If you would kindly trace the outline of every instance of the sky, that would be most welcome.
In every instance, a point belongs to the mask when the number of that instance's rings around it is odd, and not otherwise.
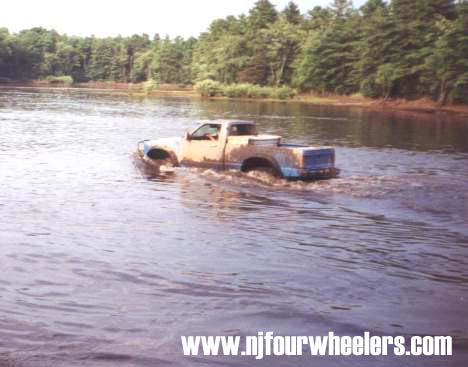
[[[174,37],[179,35],[184,37],[197,36],[208,28],[209,24],[215,19],[245,13],[253,6],[256,0],[115,0],[1,0],[0,21],[0,27],[5,27],[14,32],[33,27],[40,26],[70,35],[88,36],[93,34],[98,37],[115,36],[119,35],[126,36],[145,33],[151,36],[158,32],[161,36],[167,35]],[[303,13],[317,5],[326,6],[330,4],[331,0],[294,0]],[[290,0],[270,0],[281,11]],[[361,6],[366,0],[354,0],[354,6]]]

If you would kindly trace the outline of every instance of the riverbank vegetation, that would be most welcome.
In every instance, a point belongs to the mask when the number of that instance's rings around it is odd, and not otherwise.
[[[52,30],[33,28],[12,35],[6,28],[0,29],[0,80],[47,79],[54,83],[105,81],[128,83],[143,83],[145,91],[155,91],[161,84],[194,85],[202,95],[215,96],[258,98],[291,98],[297,91],[325,95],[351,95],[359,93],[367,97],[386,99],[403,98],[408,99],[429,98],[441,105],[453,102],[468,103],[468,2],[464,0],[370,0],[357,10],[349,0],[333,0],[328,7],[316,7],[302,14],[294,3],[290,2],[285,9],[278,10],[267,0],[259,0],[246,14],[213,21],[207,30],[197,38],[161,38],[158,34],[151,38],[147,34],[113,38],[79,37],[62,35]]]
[[[205,97],[224,96],[230,98],[266,98],[281,99],[281,100],[294,97],[297,93],[295,89],[285,85],[279,86],[264,86],[247,83],[227,84],[223,84],[217,81],[208,79],[195,83],[195,88],[201,95]]]

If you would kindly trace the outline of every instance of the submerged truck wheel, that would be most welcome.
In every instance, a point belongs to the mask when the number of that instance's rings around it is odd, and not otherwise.
[[[167,163],[173,163],[171,155],[166,151],[161,149],[152,149],[146,154],[148,158],[156,162]]]
[[[275,178],[281,178],[282,176],[279,170],[275,165],[275,164],[264,158],[260,158],[254,157],[255,158],[250,158],[245,161],[244,162],[241,169],[242,171],[247,173],[252,172],[257,172],[261,173],[266,174]]]
[[[149,150],[146,154],[141,150],[139,148],[139,153],[143,160],[144,161],[158,170],[167,172],[172,170],[177,164],[177,163],[170,153],[162,149],[157,148]]]

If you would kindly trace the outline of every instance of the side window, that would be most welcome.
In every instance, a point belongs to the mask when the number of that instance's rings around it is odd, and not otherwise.
[[[198,128],[195,132],[191,134],[191,139],[194,140],[217,140],[219,135],[219,133],[221,126],[218,124],[205,124]]]

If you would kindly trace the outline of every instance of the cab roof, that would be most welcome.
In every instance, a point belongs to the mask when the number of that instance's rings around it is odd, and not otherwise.
[[[234,125],[255,125],[255,121],[241,120],[208,120],[206,121],[200,121],[199,123],[200,125],[207,124],[219,124],[228,127]]]

